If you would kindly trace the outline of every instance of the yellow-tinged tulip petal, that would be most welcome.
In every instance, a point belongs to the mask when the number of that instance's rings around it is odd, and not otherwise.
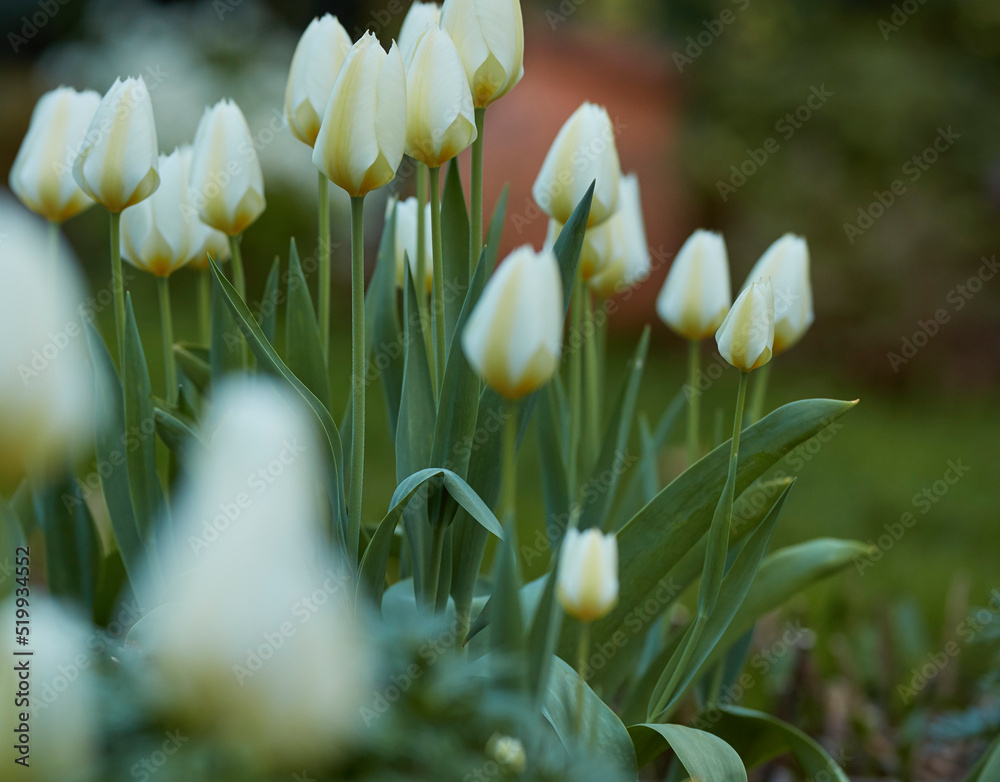
[[[771,359],[774,336],[774,299],[771,280],[752,282],[739,296],[720,327],[716,335],[719,352],[726,361],[742,371],[747,372],[764,365]]]
[[[340,69],[352,45],[351,38],[335,16],[326,13],[322,18],[314,18],[301,37],[294,52],[285,93],[285,117],[294,136],[312,148],[318,135],[324,111]]]
[[[723,321],[732,301],[727,253],[724,241],[720,234],[697,230],[683,245],[674,260],[657,300],[657,311],[662,321],[680,335],[691,340],[700,340],[711,336]]]
[[[417,0],[411,4],[405,17],[396,42],[405,64],[409,61],[412,50],[417,40],[423,33],[428,26],[438,27],[440,24],[441,6],[433,2],[421,2]]]
[[[786,234],[772,244],[755,265],[748,276],[745,286],[756,280],[770,278],[774,289],[775,320],[773,353],[777,355],[796,344],[804,335],[814,321],[812,294],[809,274],[810,266],[809,250],[805,239],[791,234]]]
[[[93,118],[73,167],[73,176],[79,186],[87,195],[113,212],[118,212],[147,198],[155,191],[159,183],[157,168],[158,158],[158,145],[152,106],[148,89],[141,77],[116,81],[102,99]]]
[[[447,33],[436,27],[428,27],[417,39],[410,57],[406,63],[406,153],[433,168],[440,166],[468,147],[476,138],[475,111],[469,86],[464,76],[458,51]]]
[[[618,601],[619,590],[617,537],[613,534],[604,535],[594,527],[582,532],[572,528],[567,530],[563,541],[557,583],[557,595],[565,611],[581,621],[590,622],[606,616]]]
[[[204,111],[195,135],[191,168],[191,203],[204,223],[230,236],[239,235],[261,215],[266,207],[263,176],[249,127],[243,114],[235,102],[223,99]]]
[[[94,201],[78,186],[73,175],[73,166],[79,149],[86,135],[102,97],[93,91],[78,92],[70,87],[60,87],[43,95],[35,106],[27,132],[15,159],[9,178],[11,188],[21,201],[36,213],[53,222],[61,222],[72,217],[93,205]]]
[[[485,107],[507,94],[523,77],[524,36],[520,0],[445,0],[440,24],[453,40],[460,54],[476,107]]]
[[[469,363],[488,384],[510,399],[517,399],[547,383],[558,369],[561,352],[564,302],[558,263],[551,251],[536,252],[528,245],[515,250],[502,262],[486,285],[481,298],[472,312],[462,335],[462,345]]]
[[[373,34],[369,32],[356,42],[344,62],[328,102],[313,154],[313,162],[330,180],[352,196],[362,196],[392,180],[402,159],[406,133],[406,81],[402,58],[395,44],[386,52]]]
[[[610,218],[617,209],[620,173],[620,166],[611,119],[605,109],[590,103],[583,103],[561,128],[548,153],[533,187],[533,198],[549,216],[561,223],[566,223],[592,183],[596,181],[587,227],[596,226]]]

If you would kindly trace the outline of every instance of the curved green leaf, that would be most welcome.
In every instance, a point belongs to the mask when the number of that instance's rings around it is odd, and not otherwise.
[[[258,310],[258,320],[263,334],[270,343],[274,346],[276,333],[277,313],[279,298],[280,266],[280,260],[277,256],[272,264],[266,281],[264,291]]]
[[[182,371],[200,393],[204,393],[211,381],[210,351],[205,347],[188,343],[175,343],[173,348],[175,360]]]
[[[628,732],[634,744],[640,768],[668,748],[672,749],[690,777],[707,782],[747,782],[747,773],[739,754],[726,742],[713,734],[682,725],[644,723],[628,727]]]

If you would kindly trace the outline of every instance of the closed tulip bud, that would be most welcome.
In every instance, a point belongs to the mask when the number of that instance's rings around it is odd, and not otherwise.
[[[483,108],[507,94],[523,77],[524,36],[520,0],[446,0],[441,15],[441,27],[447,32],[458,48],[476,107]]]
[[[438,27],[440,25],[441,9],[440,5],[432,2],[422,2],[416,0],[411,5],[403,21],[397,41],[397,45],[405,63],[409,61],[413,46],[428,26]]]
[[[18,480],[28,465],[35,473],[65,467],[71,451],[92,439],[94,422],[92,386],[81,316],[84,312],[82,283],[68,248],[59,244],[54,258],[44,223],[9,198],[1,198],[0,207],[0,277],[0,332],[5,336],[0,343],[0,439],[0,486]]]
[[[533,198],[549,216],[561,223],[566,223],[594,180],[596,184],[588,220],[589,228],[598,225],[611,217],[617,209],[620,173],[620,166],[611,119],[605,109],[590,103],[583,103],[561,128],[547,155],[533,187]]]
[[[248,124],[237,104],[230,100],[223,100],[205,110],[196,131],[191,168],[191,202],[204,223],[230,236],[239,235],[260,216],[266,207],[263,176]]]
[[[727,253],[724,241],[720,234],[697,230],[683,245],[674,260],[657,300],[657,311],[661,320],[676,332],[690,340],[700,340],[711,336],[721,324],[732,302]]]
[[[405,280],[405,263],[404,258],[408,258],[412,277],[417,280],[417,237],[418,229],[417,224],[418,202],[414,196],[401,201],[390,202],[395,214],[395,241],[396,283],[398,287],[403,287]],[[425,225],[429,227],[425,232],[425,289],[431,292],[433,279],[432,256],[432,237],[429,229],[431,218],[431,206],[428,202],[425,206]]]
[[[720,327],[716,335],[719,352],[728,363],[745,372],[761,367],[771,359],[774,337],[774,298],[771,280],[752,282],[739,296]]]
[[[646,277],[650,271],[651,263],[644,225],[638,179],[634,173],[620,178],[618,209],[614,216],[604,224],[589,230],[606,233],[605,245],[608,255],[607,260],[589,280],[590,287],[598,295],[606,297],[629,288]]]
[[[472,312],[462,335],[462,345],[469,363],[489,385],[510,399],[517,399],[547,383],[559,368],[564,316],[564,302],[558,263],[551,251],[534,252],[529,245],[515,250],[502,262],[486,285],[481,298]]]
[[[151,197],[122,212],[121,229],[121,249],[123,257],[135,266],[157,276],[165,277],[188,262],[192,257],[195,228],[200,222],[189,201],[189,186],[188,179],[192,152],[189,146],[176,149],[169,155],[161,155],[159,161],[160,186]]]
[[[368,32],[354,44],[341,69],[327,105],[313,154],[313,162],[330,180],[353,197],[361,196],[392,181],[402,158],[406,135],[406,80],[402,58],[394,42],[387,53],[372,33]]]
[[[774,302],[775,316],[773,353],[777,355],[796,344],[810,327],[814,319],[810,273],[810,261],[808,247],[805,239],[791,234],[786,234],[772,244],[754,266],[745,285],[754,280],[770,278],[774,291]]]
[[[475,111],[469,86],[462,71],[459,53],[447,33],[436,27],[427,27],[417,40],[406,66],[406,153],[432,168],[439,167],[465,149],[476,139]]]
[[[561,605],[566,612],[581,621],[588,622],[605,617],[617,603],[619,594],[617,537],[613,534],[604,535],[595,527],[582,532],[572,528],[566,531],[562,544],[557,584],[557,592]]]
[[[101,100],[100,95],[93,91],[78,92],[70,87],[60,87],[43,95],[35,106],[27,133],[16,156],[9,179],[11,189],[25,205],[41,216],[53,222],[63,222],[93,205],[94,201],[80,189],[73,176],[73,163]]]
[[[73,168],[73,175],[80,188],[89,196],[112,212],[118,212],[147,198],[155,191],[159,183],[157,168],[158,144],[151,100],[142,76],[121,81],[117,79],[98,105]]]
[[[286,120],[294,136],[310,147],[314,146],[321,124],[323,113],[342,64],[353,43],[350,37],[335,15],[326,14],[320,18],[314,18],[301,37],[294,52],[285,93],[285,112]]]

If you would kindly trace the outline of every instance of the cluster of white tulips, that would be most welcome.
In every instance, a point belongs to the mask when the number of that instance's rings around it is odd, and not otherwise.
[[[514,693],[575,752],[607,752],[612,766],[593,765],[598,778],[633,779],[640,764],[671,744],[696,779],[708,768],[744,769],[726,736],[681,752],[687,734],[666,731],[680,698],[713,669],[761,561],[790,482],[767,482],[767,468],[850,406],[814,399],[759,426],[768,374],[759,372],[746,428],[743,415],[750,373],[799,342],[813,321],[807,244],[789,233],[767,248],[733,302],[726,245],[719,234],[698,230],[679,249],[656,303],[659,319],[689,343],[687,471],[661,488],[658,455],[670,434],[673,404],[654,430],[642,423],[642,479],[620,487],[614,462],[628,445],[649,336],[644,332],[615,406],[606,404],[602,305],[651,274],[638,176],[622,172],[612,119],[605,108],[585,102],[566,120],[541,164],[532,193],[550,221],[543,247],[521,246],[497,263],[505,197],[485,227],[482,168],[486,110],[523,78],[524,35],[519,0],[446,0],[443,6],[415,1],[388,50],[371,31],[354,42],[334,15],[312,20],[293,52],[285,96],[284,117],[317,169],[318,280],[309,292],[293,241],[281,292],[276,261],[262,301],[287,303],[283,351],[278,349],[273,308],[250,312],[241,238],[266,209],[263,177],[251,129],[238,106],[227,98],[204,110],[192,143],[160,153],[150,95],[141,77],[116,81],[104,96],[63,86],[41,97],[9,177],[13,192],[51,228],[0,200],[0,261],[3,271],[0,424],[0,536],[44,536],[51,591],[99,615],[132,593],[146,613],[120,651],[149,663],[134,708],[214,740],[243,765],[274,773],[313,763],[324,768],[387,740],[361,738],[369,695],[380,676],[378,644],[362,627],[392,599],[384,621],[405,611],[447,623],[457,644],[439,655],[454,662],[488,657],[498,693]],[[517,454],[533,411],[538,425],[551,560],[548,574],[530,585],[519,582]],[[684,632],[668,638],[658,622],[642,623],[632,671],[603,672],[591,661],[667,579],[698,584],[698,608]],[[111,291],[88,306],[59,226],[97,202],[111,214]],[[331,356],[330,181],[351,196],[351,360]],[[741,371],[731,442],[700,448],[700,343],[714,335],[721,358]],[[383,517],[363,505],[367,381],[374,369],[384,390],[391,438],[376,447],[396,455],[396,488]],[[158,278],[165,388],[154,396],[121,260]],[[395,179],[406,156],[412,161],[415,195],[389,201],[376,269],[366,294],[363,232],[365,197]],[[506,775],[531,775],[542,734],[498,724],[483,743],[485,757]],[[200,344],[174,344],[169,279],[186,265],[199,271]],[[82,646],[69,619],[61,635],[44,619],[45,642],[72,658]],[[98,729],[80,719],[66,739],[82,759],[95,753]],[[108,351],[89,322],[102,305],[114,306],[116,341]],[[353,382],[343,416],[335,421],[329,374],[349,371]],[[744,486],[768,486],[765,502],[746,506],[740,531],[731,523]],[[70,773],[66,754],[55,753],[46,778],[90,778],[86,760]],[[71,703],[85,714],[100,676],[89,671]],[[608,705],[617,691],[642,722],[628,729]],[[472,147],[468,209],[455,157]],[[94,495],[74,473],[93,452]],[[488,580],[481,578],[490,534],[499,540]],[[846,546],[820,561],[826,574],[854,550]],[[38,524],[7,524],[30,505]],[[664,613],[680,593],[656,603]]]

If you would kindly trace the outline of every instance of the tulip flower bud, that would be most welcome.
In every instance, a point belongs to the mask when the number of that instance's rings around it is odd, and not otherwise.
[[[402,159],[406,135],[406,80],[402,58],[394,42],[387,53],[372,33],[368,32],[354,44],[343,65],[328,102],[313,154],[313,163],[335,184],[352,196],[362,196],[392,180]]]
[[[291,64],[285,95],[285,118],[295,138],[310,146],[314,146],[320,127],[324,110],[343,62],[352,46],[351,38],[336,17],[326,13],[322,18],[314,18],[304,32],[296,47]]]
[[[507,94],[523,78],[523,62],[524,46],[523,23],[519,0],[445,0],[440,24],[454,42],[460,54],[476,107],[483,108]]]
[[[0,331],[4,336],[0,349],[0,444],[0,486],[21,478],[26,464],[37,472],[64,467],[73,450],[92,439],[94,422],[92,388],[85,337],[82,332],[83,286],[67,246],[60,244],[54,257],[45,225],[10,198],[0,200],[0,275]]]
[[[231,258],[231,248],[227,236],[218,230],[209,227],[203,223],[199,219],[193,227],[192,232],[192,252],[187,265],[193,269],[201,271],[209,269],[209,257],[220,265]]]
[[[814,320],[811,286],[809,276],[810,261],[808,247],[805,239],[791,234],[786,234],[772,244],[754,266],[745,285],[754,280],[770,278],[774,291],[775,320],[773,353],[777,355],[791,347],[801,339]]]
[[[472,312],[462,335],[462,345],[469,363],[488,384],[510,399],[517,399],[547,383],[559,368],[564,316],[564,302],[558,263],[550,251],[534,252],[529,245],[515,250],[502,262],[486,285],[481,298]]]
[[[438,27],[440,24],[441,6],[433,2],[422,2],[416,0],[411,5],[403,21],[397,40],[397,45],[405,63],[409,62],[412,50],[417,40],[429,26]]]
[[[620,173],[620,166],[611,119],[605,109],[590,103],[583,103],[561,128],[547,155],[533,187],[533,198],[549,216],[561,223],[566,223],[594,180],[596,184],[588,220],[588,227],[596,226],[610,218],[617,209]]]
[[[72,172],[74,161],[101,100],[100,95],[93,91],[78,92],[70,87],[60,87],[43,95],[35,106],[27,132],[16,157],[10,173],[10,187],[22,202],[34,212],[53,222],[63,222],[93,205],[94,201],[77,185]]]
[[[638,179],[634,173],[621,177],[617,213],[604,224],[588,231],[606,232],[605,248],[608,255],[606,262],[600,265],[597,272],[589,278],[589,286],[599,296],[607,297],[630,287],[645,278],[650,271],[651,263],[644,225]]]
[[[401,201],[391,202],[395,215],[395,239],[396,283],[398,287],[403,287],[405,280],[405,272],[404,257],[409,259],[411,276],[416,280],[417,274],[417,224],[418,202],[414,196]],[[428,292],[432,290],[433,270],[431,260],[433,251],[431,232],[429,228],[431,219],[431,206],[428,202],[425,206],[425,224],[428,228],[425,232],[425,287]]]
[[[406,64],[406,153],[432,168],[440,166],[468,147],[477,137],[474,109],[470,89],[464,75],[458,51],[446,32],[436,27],[428,27],[417,39],[410,57]]]
[[[724,240],[720,234],[697,230],[683,245],[674,260],[657,300],[657,311],[661,320],[676,332],[690,340],[701,340],[715,332],[725,316],[732,302],[727,254]]]
[[[123,257],[135,266],[157,276],[165,277],[188,262],[193,252],[194,227],[201,224],[190,203],[188,178],[192,153],[190,146],[184,146],[167,155],[160,155],[158,167],[161,182],[157,191],[149,198],[123,211],[121,223],[121,249]]]
[[[515,775],[522,773],[526,766],[526,753],[522,742],[514,737],[494,733],[487,744],[486,751],[487,756],[494,760],[506,774]]]
[[[774,299],[771,280],[752,282],[739,296],[726,316],[716,335],[719,352],[726,361],[742,371],[747,372],[764,365],[771,359],[774,337]]]
[[[605,617],[617,603],[619,594],[617,537],[613,534],[603,535],[599,529],[593,527],[581,532],[573,527],[567,530],[563,539],[557,583],[557,594],[564,611],[581,621],[588,622]]]
[[[159,183],[157,168],[158,144],[152,106],[148,90],[141,76],[123,81],[117,79],[98,105],[73,167],[73,176],[80,188],[89,196],[112,212],[118,212],[147,198],[155,191]]]
[[[204,111],[196,132],[191,167],[191,203],[204,223],[230,236],[239,235],[260,216],[266,207],[263,176],[248,124],[237,104],[230,100],[222,100]]]

